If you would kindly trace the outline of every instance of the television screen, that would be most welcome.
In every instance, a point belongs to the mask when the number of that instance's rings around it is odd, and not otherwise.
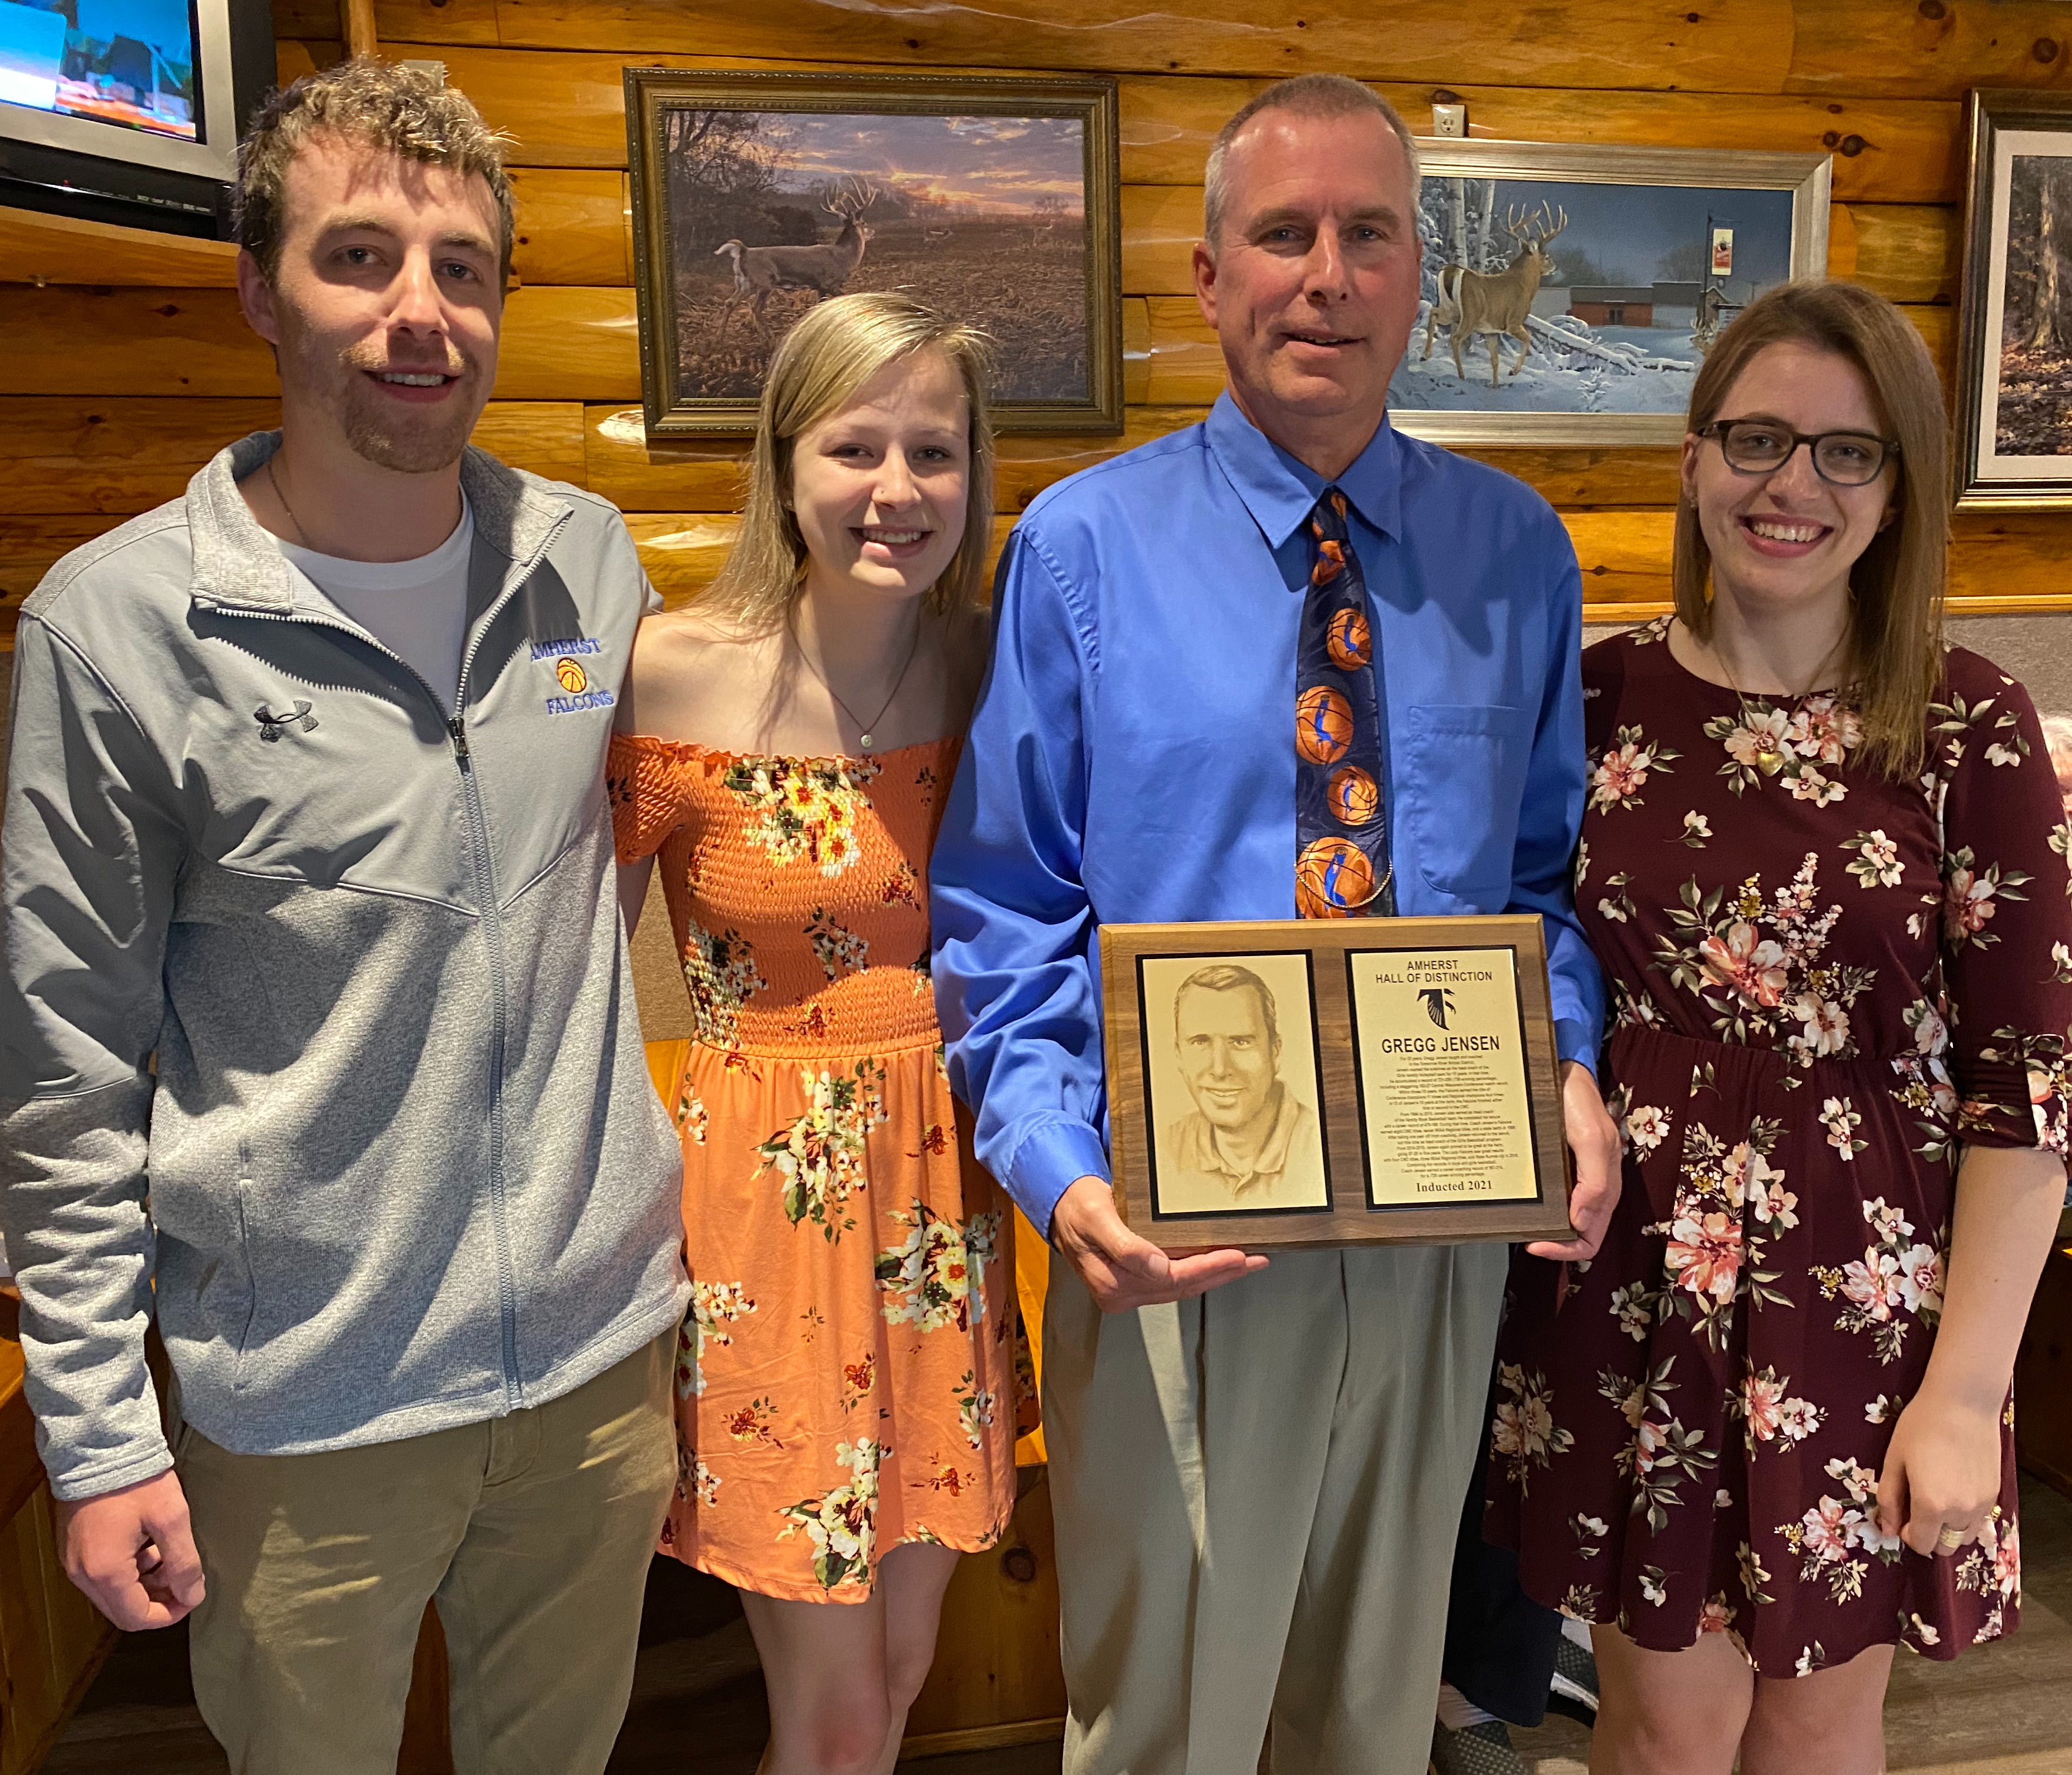
[[[231,226],[230,195],[240,128],[277,76],[271,0],[0,0],[0,203],[121,225],[224,237]]]
[[[62,116],[82,118],[190,141],[198,140],[199,33],[189,0],[0,0],[0,100]]]

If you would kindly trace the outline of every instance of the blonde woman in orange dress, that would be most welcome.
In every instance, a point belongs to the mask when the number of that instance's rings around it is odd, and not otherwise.
[[[693,608],[651,618],[640,630],[610,764],[627,922],[637,921],[657,857],[697,1030],[671,1100],[685,1141],[684,1223],[694,1296],[676,1366],[680,1481],[663,1538],[665,1551],[738,1588],[766,1670],[772,1724],[763,1775],[841,1775],[893,1769],[906,1712],[931,1663],[941,1598],[959,1553],[993,1545],[1013,1510],[1015,1318],[1009,1212],[959,1136],[929,978],[927,862],[983,665],[992,458],[981,337],[898,295],[856,294],[821,303],[791,330],[770,367],[739,540],[717,585]]]

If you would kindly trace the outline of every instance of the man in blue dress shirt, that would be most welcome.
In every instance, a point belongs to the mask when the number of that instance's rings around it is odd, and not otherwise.
[[[1556,515],[1519,482],[1392,431],[1385,395],[1417,314],[1420,281],[1414,148],[1399,117],[1356,82],[1311,75],[1270,88],[1231,120],[1211,153],[1196,289],[1226,355],[1230,387],[1206,421],[1070,479],[1035,501],[1009,540],[999,577],[993,659],[932,864],[935,973],[954,1084],[976,1112],[979,1154],[1053,1244],[1044,1399],[1063,1600],[1067,1775],[1254,1775],[1268,1732],[1278,1775],[1420,1775],[1430,1738],[1454,1529],[1474,1461],[1507,1257],[1503,1244],[1167,1256],[1124,1227],[1110,1195],[1095,929],[1104,922],[1289,918],[1297,911],[1297,653],[1318,549],[1350,551],[1365,577],[1379,714],[1381,795],[1396,910],[1408,915],[1527,912],[1546,916],[1568,1136],[1577,1161],[1573,1243],[1534,1249],[1578,1258],[1593,1251],[1616,1199],[1618,1139],[1593,1079],[1602,984],[1573,918],[1568,873],[1585,797],[1577,565]]]

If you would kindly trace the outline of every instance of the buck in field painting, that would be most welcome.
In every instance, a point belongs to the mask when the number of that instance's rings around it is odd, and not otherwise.
[[[642,245],[641,316],[651,431],[745,429],[773,351],[790,327],[817,303],[846,292],[898,290],[986,330],[996,342],[995,394],[1006,429],[1030,415],[1096,429],[1120,393],[1119,302],[1114,299],[1114,188],[1097,177],[1114,152],[1101,113],[1113,105],[1112,82],[865,80],[867,95],[841,76],[714,76],[636,69],[627,79]],[[1021,86],[1043,101],[1007,109]]]
[[[1421,299],[1411,347],[1391,384],[1391,419],[1404,430],[1449,443],[1667,442],[1679,434],[1696,372],[1722,328],[1766,287],[1825,266],[1827,157],[1429,139],[1420,144],[1424,172],[1416,221],[1423,249]]]

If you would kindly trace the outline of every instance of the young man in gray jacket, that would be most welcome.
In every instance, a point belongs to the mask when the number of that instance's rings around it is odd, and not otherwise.
[[[0,1216],[21,1288],[27,1385],[73,1579],[124,1628],[191,1621],[196,1697],[237,1772],[391,1775],[420,1616],[436,1596],[452,1658],[454,1752],[461,1771],[566,1775],[603,1769],[629,1691],[644,1572],[677,1470],[668,1407],[670,1350],[683,1307],[677,1144],[646,1075],[619,914],[602,769],[616,690],[648,590],[627,532],[608,503],[505,467],[466,443],[492,384],[513,230],[500,145],[465,98],[420,73],[362,61],[301,82],[264,108],[242,154],[240,293],[250,323],[277,351],[284,425],[229,446],[172,502],[68,557],[26,604],[17,644],[0,899]],[[143,1349],[155,1315],[176,1381],[170,1448]]]

